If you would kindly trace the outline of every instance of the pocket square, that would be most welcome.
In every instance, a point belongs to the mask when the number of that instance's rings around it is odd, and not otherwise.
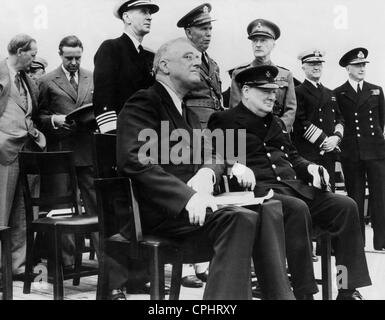
[[[380,90],[378,89],[372,89],[374,90],[370,90],[372,91],[372,95],[376,96],[380,95]]]

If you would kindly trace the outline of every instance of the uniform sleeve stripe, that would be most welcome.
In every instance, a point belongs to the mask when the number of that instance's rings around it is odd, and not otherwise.
[[[314,125],[312,124],[305,133],[304,136],[305,139],[309,141],[309,142],[314,144],[317,140],[323,133],[323,131]]]
[[[117,121],[117,117],[116,116],[112,116],[110,117],[106,117],[97,121],[98,124],[101,125],[108,122],[113,121]]]
[[[105,113],[104,113],[96,117],[97,122],[98,121],[103,120],[103,118],[111,116],[117,117],[117,115],[115,111],[110,111]]]
[[[116,121],[110,121],[110,122],[100,125],[99,126],[100,131],[102,134],[107,133],[111,131],[116,130]]]

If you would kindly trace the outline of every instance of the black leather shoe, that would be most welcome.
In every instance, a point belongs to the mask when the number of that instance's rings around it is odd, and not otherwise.
[[[203,287],[203,282],[199,279],[198,279],[196,275],[191,275],[183,277],[181,282],[182,286],[192,288],[199,288]]]
[[[362,296],[359,292],[360,291],[354,290],[348,291],[339,291],[338,295],[337,296],[336,300],[364,300]]]
[[[209,273],[207,269],[205,272],[201,273],[196,273],[196,277],[202,281],[203,282],[207,282],[208,274]]]
[[[126,300],[126,297],[124,293],[121,289],[115,289],[117,290],[112,290],[110,294],[110,300],[114,300],[112,301],[119,300]]]
[[[151,288],[151,286],[150,281],[142,286],[134,287],[127,287],[126,289],[126,293],[129,294],[150,294]],[[167,284],[165,284],[164,291],[165,295],[168,295],[170,291],[170,286]]]

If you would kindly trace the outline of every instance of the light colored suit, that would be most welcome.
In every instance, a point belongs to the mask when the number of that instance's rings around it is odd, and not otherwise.
[[[18,152],[22,150],[42,150],[45,146],[45,137],[35,126],[33,120],[37,106],[37,89],[33,82],[25,73],[20,73],[28,91],[28,102],[27,107],[23,105],[19,92],[15,84],[11,81],[10,72],[8,68],[6,60],[0,61],[0,182],[0,225],[8,225],[12,227],[12,249],[13,273],[18,273],[23,272],[23,265],[25,261],[25,213],[23,197],[19,181]]]

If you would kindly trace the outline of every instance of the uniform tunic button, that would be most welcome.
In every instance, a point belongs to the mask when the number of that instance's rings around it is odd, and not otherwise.
[[[370,109],[369,113],[372,114],[372,111]]]
[[[320,122],[323,122],[323,119],[320,119]]]
[[[263,143],[263,146],[266,147],[266,143]]]
[[[359,121],[357,120],[354,121],[357,123],[359,123]]]
[[[106,111],[107,111],[107,108],[105,106],[103,110]]]
[[[283,151],[284,150],[284,146],[281,146],[281,150]]]
[[[373,118],[368,119],[371,121],[373,121]]]
[[[272,167],[274,169],[278,168],[276,166],[276,165],[273,164]]]
[[[269,153],[267,153],[267,157],[271,158],[271,154]]]
[[[374,126],[372,125],[370,125],[370,128],[374,128]]]
[[[295,175],[294,177],[295,181],[297,178]]]
[[[362,135],[358,134],[357,133],[357,137],[360,137]]]
[[[333,108],[332,110],[333,114],[335,111]]]
[[[288,157],[288,154],[286,153],[285,152],[285,157],[289,158]]]
[[[375,134],[373,131],[371,135],[374,136]]]
[[[277,181],[281,181],[281,179],[278,175],[277,180]]]
[[[321,112],[322,110],[320,107],[319,111]]]
[[[290,167],[293,168],[293,166],[290,162]]]
[[[353,114],[356,116],[358,116],[358,113]]]
[[[360,130],[360,128],[358,127],[355,129]]]

